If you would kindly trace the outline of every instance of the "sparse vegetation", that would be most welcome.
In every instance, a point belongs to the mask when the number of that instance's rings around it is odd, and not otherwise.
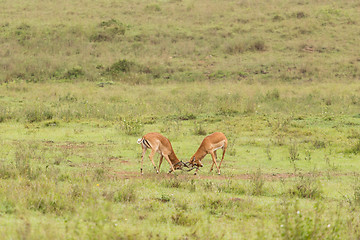
[[[202,1],[174,0],[150,2],[121,0],[117,1],[41,1],[41,8],[33,2],[21,0],[4,0],[2,5],[0,27],[0,232],[3,239],[323,239],[359,239],[360,189],[358,182],[360,142],[359,85],[360,69],[358,36],[359,4],[355,1],[333,1],[329,4],[323,1]],[[147,157],[144,161],[144,175],[140,176],[141,147],[135,142],[146,132],[160,132],[169,138],[179,159],[187,162],[205,136],[216,131],[224,132],[229,143],[221,168],[222,176],[209,171],[213,160],[206,155],[199,175],[184,171],[167,174],[168,164],[164,158],[160,174],[156,174]],[[219,160],[222,155],[221,149],[216,155]]]

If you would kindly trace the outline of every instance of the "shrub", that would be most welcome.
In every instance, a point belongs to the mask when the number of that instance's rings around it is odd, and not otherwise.
[[[339,229],[336,225],[338,222],[340,212],[338,210],[334,219],[326,219],[324,212],[324,207],[319,203],[315,203],[312,211],[307,212],[303,212],[299,207],[297,201],[293,203],[289,201],[284,201],[281,205],[281,207],[278,212],[279,212],[278,218],[279,222],[279,231],[282,239],[339,239]]]
[[[16,173],[13,167],[9,165],[5,165],[0,162],[0,179],[8,179],[13,177],[17,174]]]
[[[262,175],[261,169],[259,168],[256,172],[252,174],[250,178],[251,188],[251,194],[254,195],[261,195],[263,192],[263,188],[265,181]]]
[[[280,98],[280,93],[278,89],[276,88],[272,90],[267,92],[265,97],[266,97],[267,100],[279,100]]]
[[[184,114],[178,117],[179,120],[192,120],[196,119],[196,116],[192,113],[186,113],[188,114]]]
[[[165,187],[170,188],[180,188],[182,184],[182,181],[176,178],[174,179],[167,180],[162,182]]]
[[[143,126],[141,122],[142,121],[136,120],[138,119],[133,120],[129,120],[123,119],[122,124],[122,128],[125,132],[128,135],[133,136],[137,136],[142,134],[143,130]]]
[[[219,192],[231,193],[236,194],[245,194],[246,190],[244,186],[240,184],[240,182],[229,180],[226,183],[218,185],[217,188]]]
[[[111,65],[110,67],[106,69],[106,72],[112,74],[112,75],[116,75],[120,73],[127,73],[131,71],[135,65],[135,63],[131,61],[129,61],[125,59],[121,60],[120,60]]]
[[[171,216],[172,222],[177,225],[186,226],[192,226],[198,222],[199,220],[199,218],[195,215],[191,213],[186,213],[185,211],[181,210]]]
[[[33,108],[35,109],[28,109],[25,114],[25,115],[27,122],[33,123],[34,122],[40,122],[46,120],[50,120],[53,118],[53,114],[50,110],[44,109],[39,109]]]
[[[196,124],[194,128],[194,134],[197,135],[206,135],[206,130],[201,127],[203,126],[199,125]]]
[[[135,190],[133,185],[127,184],[126,184],[118,191],[114,194],[114,202],[134,202],[137,198]]]
[[[71,69],[66,71],[63,77],[66,79],[75,79],[79,77],[84,75],[85,74],[81,67],[80,66],[76,66]]]
[[[360,139],[359,139],[354,146],[353,146],[349,149],[348,149],[344,152],[349,153],[356,154],[356,155],[360,153]]]
[[[235,39],[227,44],[225,47],[225,52],[229,54],[236,54],[243,53],[247,51],[264,51],[266,50],[266,46],[265,41],[261,39],[260,39],[255,38],[246,40],[240,39]]]
[[[294,163],[294,161],[299,160],[299,156],[298,147],[296,143],[292,143],[289,147],[289,159],[291,163]]]
[[[90,37],[90,41],[97,42],[107,41],[111,41],[117,37],[117,36],[121,36],[125,34],[126,30],[126,26],[120,22],[114,19],[109,20],[101,22],[98,26],[98,28],[95,33],[93,33]]]
[[[160,12],[161,10],[160,6],[157,4],[149,4],[151,5],[147,5],[145,8],[146,11],[149,12]]]
[[[322,191],[320,183],[316,180],[315,176],[308,176],[301,174],[299,178],[293,187],[289,190],[289,194],[301,198],[308,198],[313,199],[320,198],[322,194]]]
[[[95,179],[93,180],[100,181],[104,179],[105,171],[103,168],[98,168],[96,169],[95,169],[93,177]]]

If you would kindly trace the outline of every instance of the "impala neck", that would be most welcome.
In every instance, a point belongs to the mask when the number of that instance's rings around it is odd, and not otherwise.
[[[173,165],[179,163],[177,162],[181,162],[180,161],[175,154],[174,151],[169,155],[169,158]]]
[[[200,148],[199,148],[193,156],[194,158],[195,156],[195,160],[199,160],[200,161],[205,157],[206,153],[205,151]]]

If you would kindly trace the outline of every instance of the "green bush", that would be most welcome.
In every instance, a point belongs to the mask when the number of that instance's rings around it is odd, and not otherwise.
[[[73,68],[66,71],[63,77],[66,79],[75,79],[80,77],[84,75],[85,74],[81,67],[79,66],[75,66],[77,67],[73,67]]]
[[[27,122],[31,123],[44,121],[45,120],[49,120],[53,119],[53,112],[47,109],[40,109],[34,108],[32,109],[27,109],[25,113],[25,117]]]
[[[307,198],[314,199],[321,198],[323,192],[321,188],[321,186],[319,182],[314,176],[301,174],[291,189],[289,189],[289,194],[300,198]]]
[[[114,202],[118,202],[122,203],[129,202],[133,202],[137,199],[137,195],[133,185],[129,184],[124,184],[121,189],[116,192],[115,191],[114,198]]]
[[[124,35],[126,31],[126,26],[122,23],[117,20],[113,19],[109,19],[111,20],[101,22],[95,32],[96,33],[91,34],[90,39],[90,41],[95,42],[111,41],[115,39],[116,37]]]

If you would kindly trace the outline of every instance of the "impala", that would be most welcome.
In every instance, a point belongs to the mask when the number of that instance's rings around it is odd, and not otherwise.
[[[184,166],[188,167],[186,164],[179,160],[175,154],[171,144],[169,140],[165,137],[159,133],[153,132],[145,135],[140,139],[136,143],[141,144],[142,148],[141,167],[141,174],[143,174],[143,159],[146,151],[149,147],[151,150],[149,157],[158,174],[162,163],[163,157],[167,160],[170,166],[169,174],[176,169],[180,169]],[[157,169],[155,164],[153,158],[157,151],[160,155],[159,169]]]
[[[201,161],[207,154],[211,154],[213,162],[210,171],[210,173],[213,169],[214,165],[215,165],[218,171],[219,176],[220,174],[220,169],[222,161],[223,161],[227,146],[227,139],[225,135],[223,133],[219,132],[215,132],[205,137],[200,146],[196,152],[191,158],[189,163],[189,167],[190,166],[194,168],[196,165],[196,170],[195,175],[196,175],[199,169],[199,167],[203,167],[203,165]],[[221,161],[220,162],[219,167],[216,160],[217,158],[216,151],[221,148],[223,152]]]

